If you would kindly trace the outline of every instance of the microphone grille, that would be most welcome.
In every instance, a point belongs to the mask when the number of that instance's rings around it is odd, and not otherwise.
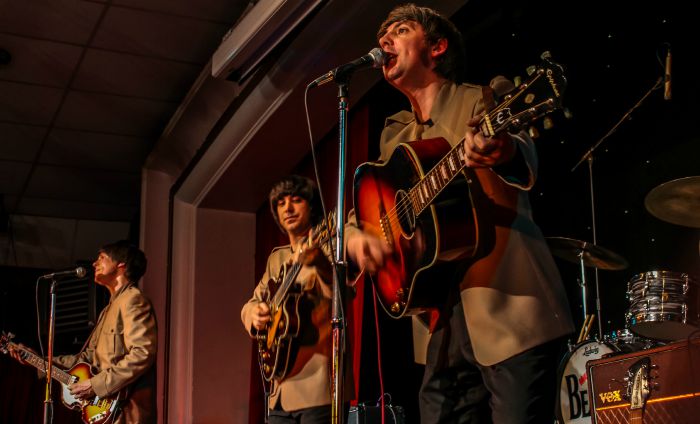
[[[375,47],[368,53],[372,58],[373,61],[372,66],[374,68],[378,68],[382,67],[385,63],[387,58],[386,54],[381,48],[377,47]]]
[[[75,270],[77,277],[82,278],[88,273],[84,267],[79,267]]]

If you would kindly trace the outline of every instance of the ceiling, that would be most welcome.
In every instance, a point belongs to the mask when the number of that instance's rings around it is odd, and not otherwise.
[[[7,1],[0,1],[0,47],[11,54],[10,63],[0,65],[0,191],[5,212],[11,214],[91,220],[132,222],[138,219],[140,173],[145,160],[173,114],[208,61],[224,35],[248,6],[248,1],[208,0],[115,0],[111,1],[49,0]]]

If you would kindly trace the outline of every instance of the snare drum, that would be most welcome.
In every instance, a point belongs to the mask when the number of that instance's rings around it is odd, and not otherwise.
[[[627,327],[635,333],[647,338],[670,341],[684,339],[700,328],[700,291],[696,282],[686,274],[668,271],[652,271],[635,275],[628,285],[627,295],[630,301],[630,306],[626,316]]]
[[[588,360],[601,359],[603,355],[615,353],[618,349],[609,343],[590,340],[576,345],[563,359],[559,369],[560,387],[557,398],[556,411],[557,420],[560,424],[569,423],[591,423],[591,402],[588,388],[586,364]]]

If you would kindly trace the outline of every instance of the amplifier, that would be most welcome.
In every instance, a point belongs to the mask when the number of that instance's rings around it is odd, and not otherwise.
[[[587,362],[589,391],[591,398],[592,421],[596,424],[620,423],[649,424],[671,423],[676,424],[700,423],[700,337],[689,341],[676,342],[661,347],[594,360]]]
[[[356,406],[350,406],[349,413],[348,424],[381,424],[381,406],[372,406],[361,403]],[[405,418],[403,408],[400,406],[386,405],[385,406],[385,424],[405,424]]]

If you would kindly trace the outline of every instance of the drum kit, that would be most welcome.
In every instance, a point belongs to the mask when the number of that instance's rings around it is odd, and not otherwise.
[[[560,237],[548,237],[547,241],[553,255],[565,260],[579,264],[581,268],[581,283],[584,322],[576,344],[571,344],[559,367],[559,378],[560,384],[556,412],[558,423],[591,423],[590,397],[594,395],[588,393],[586,366],[588,361],[614,355],[640,351],[663,345],[668,342],[680,340],[700,335],[700,281],[685,273],[662,270],[653,270],[634,275],[627,285],[627,295],[629,307],[625,315],[626,328],[592,339],[589,334],[595,315],[587,313],[586,302],[588,297],[585,268],[590,267],[603,270],[621,270],[628,267],[627,261],[619,255],[600,246],[583,241]],[[686,227],[700,228],[700,177],[686,177],[662,184],[649,192],[645,199],[645,206],[648,212],[661,220]],[[599,299],[596,303],[601,335]]]

